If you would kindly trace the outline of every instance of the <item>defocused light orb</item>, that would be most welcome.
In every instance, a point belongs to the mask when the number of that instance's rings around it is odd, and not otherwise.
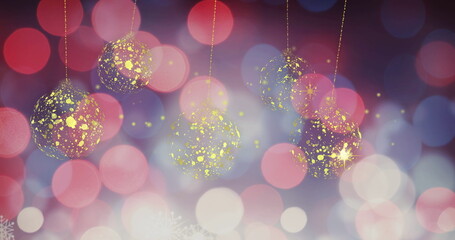
[[[139,10],[132,0],[102,0],[97,2],[93,8],[91,17],[91,21],[94,29],[100,37],[106,41],[114,41],[121,38],[131,32],[131,31],[136,32],[139,28],[141,20],[141,15]],[[133,13],[134,15],[134,20],[132,30],[131,26],[133,19]],[[133,8],[136,8],[134,14],[133,12]]]
[[[298,0],[298,1],[302,7],[303,7],[307,10],[313,12],[321,12],[326,11],[333,7],[337,1],[338,0]]]
[[[194,111],[191,116],[192,121],[187,120],[182,114],[178,120],[171,124],[171,132],[170,139],[171,151],[170,155],[178,167],[182,169],[184,173],[192,176],[196,179],[207,178],[215,178],[230,170],[232,166],[236,151],[239,147],[240,143],[240,133],[236,125],[230,121],[217,109],[211,107],[207,107]]]
[[[283,210],[283,201],[280,194],[273,188],[267,185],[260,184],[250,186],[243,191],[240,195],[244,206],[244,214],[243,221],[246,223],[257,222],[261,222],[266,224],[273,225],[279,221],[280,215]]]
[[[59,202],[64,205],[71,208],[79,208],[87,206],[94,201],[97,197],[101,188],[101,182],[98,170],[91,162],[84,160],[71,160],[63,163],[54,173],[52,181],[52,191]]]
[[[134,193],[126,198],[122,207],[121,212],[121,216],[123,225],[130,234],[136,233],[146,233],[150,232],[150,221],[153,221],[153,216],[157,217],[157,214],[168,214],[169,210],[168,205],[164,198],[157,194],[153,192],[147,191],[143,191]],[[141,219],[146,221],[141,223]]]
[[[152,74],[149,78],[149,82],[147,87],[155,91],[162,92],[172,92],[178,89],[183,86],[188,77],[189,73],[190,67],[189,61],[187,55],[180,49],[174,46],[170,45],[162,45],[154,47],[150,51],[150,52],[154,58],[152,65]]]
[[[20,183],[23,183],[25,176],[26,169],[25,168],[24,162],[22,158],[18,156],[10,158],[4,158],[0,157],[0,175],[7,176],[11,178]],[[27,173],[27,179],[29,176],[27,171]]]
[[[24,202],[24,194],[21,185],[12,178],[6,176],[0,175],[0,206],[2,206],[0,209],[0,215],[7,219],[11,219],[17,216],[23,206]]]
[[[81,236],[80,240],[120,240],[122,239],[118,233],[114,230],[110,228],[103,226],[98,226],[89,229]]]
[[[295,233],[299,232],[306,226],[307,222],[307,216],[304,210],[298,207],[290,207],[285,210],[281,215],[281,219],[280,221],[282,226],[284,230],[290,233]]]
[[[112,207],[108,203],[101,200],[95,199],[92,203],[82,208],[77,208],[72,210],[72,229],[73,235],[78,237],[85,233],[89,229],[101,225],[110,225],[113,221],[115,216]]]
[[[400,1],[393,0],[387,0],[383,1],[381,9],[381,17],[382,23],[388,32],[395,37],[400,38],[409,38],[414,36],[420,31],[423,26],[425,22],[426,14],[425,6],[422,0],[398,0]]]
[[[357,194],[366,201],[371,202],[379,202],[391,199],[394,194],[396,193],[401,182],[401,173],[394,161],[382,155],[373,155],[360,160],[353,168],[352,183]]]
[[[369,240],[384,239],[397,240],[402,239],[404,224],[404,219],[403,215],[401,211],[397,206],[390,202],[386,201],[387,202],[375,203],[365,203],[358,211],[356,217],[356,228],[358,233],[362,239]]]
[[[356,131],[362,123],[365,115],[365,106],[362,97],[355,91],[345,88],[337,88],[330,92],[326,92],[321,101],[319,107],[319,117],[327,128],[334,132],[345,134]]]
[[[445,216],[445,214],[450,214],[449,209],[455,209],[455,194],[452,190],[445,188],[439,187],[435,187],[427,190],[421,194],[417,200],[416,205],[417,218],[420,224],[427,230],[436,233],[442,233],[454,230],[454,226],[446,225],[445,217],[449,218],[453,224],[455,216],[451,215]]]
[[[206,76],[200,76],[192,79],[186,83],[182,90],[180,94],[179,103],[181,111],[187,119],[191,120],[193,113],[204,106],[203,105],[210,101],[210,104],[221,112],[225,112],[227,109],[229,101],[229,97],[226,89],[223,83],[215,78]]]
[[[445,97],[436,95],[424,99],[417,107],[413,116],[413,122],[423,142],[428,146],[435,147],[443,146],[449,143],[455,137],[455,114],[450,112],[451,105],[452,103]]]
[[[319,117],[320,110],[319,108],[321,102],[327,93],[331,93],[334,87],[332,83],[328,78],[323,75],[314,73],[310,73],[302,76],[293,84],[291,94],[291,99],[292,105],[297,112],[303,117],[309,119],[309,118],[314,119]]]
[[[99,164],[101,177],[104,184],[107,188],[114,192],[122,194],[129,194],[139,189],[145,182],[149,172],[147,161],[142,152],[133,146],[125,145],[117,145],[105,152],[101,159]]]
[[[420,77],[424,82],[432,86],[443,87],[448,85],[455,81],[455,72],[454,68],[455,56],[455,46],[451,43],[444,41],[437,41],[439,40],[427,43],[419,50],[418,57],[416,63],[416,67]]]
[[[293,85],[304,75],[313,72],[310,67],[307,61],[293,54],[291,49],[286,49],[281,55],[273,57],[268,63],[260,68],[260,81],[261,97],[265,104],[269,106],[273,110],[288,110],[292,108],[291,103],[291,94]]]
[[[431,188],[440,187],[451,189],[455,189],[455,167],[452,161],[451,157],[445,154],[435,152],[437,153],[428,153],[422,156],[420,160],[413,169],[412,172],[413,181],[415,182],[416,188],[418,193],[422,193],[426,190]]]
[[[64,6],[64,1],[56,0],[41,0],[37,8],[37,15],[38,21],[40,25],[44,30],[53,35],[60,36],[65,36],[65,30],[64,23],[65,25]],[[84,15],[83,7],[80,0],[67,0],[67,34],[70,34],[77,30],[81,23]]]
[[[49,94],[43,95],[37,102],[30,120],[33,133],[33,138],[39,149],[51,157],[62,158],[77,158],[88,155],[94,149],[101,139],[103,131],[103,127],[101,123],[104,119],[104,113],[100,111],[99,107],[95,99],[89,96],[87,92],[75,88],[67,79],[59,84],[59,86]]]
[[[154,60],[149,48],[144,44],[138,41],[132,33],[116,41],[112,41],[105,45],[102,53],[98,59],[98,74],[103,84],[109,89],[115,92],[122,93],[129,93],[136,92],[145,86],[149,83],[148,79],[152,73],[151,65]]]
[[[255,93],[259,95],[260,93],[260,85],[259,70],[268,63],[269,59],[271,59],[276,56],[280,55],[280,51],[273,46],[268,44],[259,44],[250,48],[245,54],[242,61],[241,70],[244,84],[248,87],[248,89]]]
[[[357,162],[361,154],[361,134],[358,128],[351,132],[343,134],[331,131],[321,120],[317,119],[315,120],[308,120],[305,124],[302,130],[303,134],[298,146],[302,148],[307,160],[308,170],[311,175],[316,178],[326,178],[324,179],[338,178],[344,171],[348,169],[356,162]]]
[[[165,114],[164,107],[160,98],[154,91],[145,90],[138,93],[128,95],[121,100],[121,104],[124,110],[124,116],[122,128],[129,136],[135,139],[144,139],[152,137],[159,132],[164,121]]]
[[[388,156],[396,161],[399,165],[405,169],[411,169],[420,159],[422,151],[422,141],[415,127],[411,125],[403,119],[395,119],[387,122],[380,128],[376,137],[376,141],[375,145],[378,153]]]
[[[103,127],[103,134],[100,141],[105,141],[110,139],[114,137],[119,131],[122,125],[124,116],[123,113],[123,109],[119,102],[112,96],[108,94],[102,93],[95,93],[89,95],[99,104],[100,111],[104,113],[105,117],[101,124]]]
[[[385,92],[391,99],[403,104],[412,104],[419,100],[419,99],[426,90],[426,86],[419,78],[418,74],[417,74],[415,65],[416,57],[412,55],[405,54],[401,55],[398,55],[391,59],[386,68],[384,74],[384,82]],[[406,94],[402,93],[406,92]]]
[[[9,158],[14,157],[18,155],[24,151],[28,144],[30,140],[31,135],[30,131],[30,127],[28,121],[23,114],[15,109],[11,108],[4,107],[0,107],[0,157],[5,158]]]
[[[77,29],[77,31],[69,35],[67,39],[69,48],[68,47],[68,52],[66,57],[68,58],[68,67],[73,70],[83,72],[88,71],[92,69],[96,66],[98,57],[101,53],[104,46],[104,42],[95,32],[91,27],[82,26]],[[59,42],[59,55],[62,62],[65,63],[65,59],[64,38],[61,38]]]
[[[46,65],[50,56],[50,47],[49,42],[45,35],[33,28],[21,28],[14,31],[5,41],[3,48],[3,53],[6,62],[10,68],[19,73],[26,74],[33,74],[43,69]]]
[[[217,234],[221,234],[228,233],[235,229],[242,219],[244,212],[242,201],[239,195],[230,189],[226,188],[213,188],[204,193],[199,199],[196,206],[196,217],[198,222],[202,227],[210,232]]]
[[[303,151],[295,145],[287,143],[280,143],[271,147],[265,152],[261,162],[261,167],[262,173],[266,181],[277,188],[288,189],[295,187],[302,182],[307,172],[307,159]]]
[[[33,207],[28,207],[23,209],[22,209],[18,216],[17,217],[17,223],[19,228],[23,231],[27,233],[33,233],[39,230],[42,226],[44,221],[44,217],[40,209]]]
[[[341,200],[336,203],[329,208],[331,208],[328,216],[327,217],[327,223],[328,231],[332,236],[336,236],[341,239],[352,239],[359,238],[355,228],[355,220],[357,208],[359,208],[361,205],[355,208],[352,207],[342,200]]]
[[[218,44],[226,40],[232,31],[234,23],[234,19],[231,12],[230,8],[226,4],[221,1],[216,1],[216,6],[215,27],[212,32],[213,24],[214,2],[209,0],[204,0],[194,5],[188,15],[187,23],[190,34],[199,42],[205,44],[210,45],[212,41],[212,34],[214,34],[214,44]]]

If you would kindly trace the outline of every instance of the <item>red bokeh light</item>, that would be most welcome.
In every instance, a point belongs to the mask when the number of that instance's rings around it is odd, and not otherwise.
[[[305,157],[305,155],[302,150],[293,144],[285,143],[280,143],[269,148],[264,154],[261,164],[262,173],[266,181],[277,188],[288,189],[292,188],[300,184],[303,180],[307,172],[307,167]]]
[[[244,206],[244,217],[243,219],[246,223],[259,222],[272,225],[276,224],[279,220],[283,209],[283,203],[282,199],[280,195],[276,190],[271,187],[267,185],[261,184],[257,184],[249,187],[242,192],[240,196],[241,196]]]
[[[0,158],[0,176],[7,176],[11,178],[20,183],[24,180],[25,172],[25,168],[23,159],[17,156],[16,157],[10,158]]]
[[[198,42],[209,45],[211,44],[213,23],[214,2],[209,0],[205,0],[196,4],[191,10],[188,16],[187,24],[188,24],[189,31],[192,37],[196,39]],[[234,20],[230,9],[227,5],[220,1],[217,1],[216,8],[216,16],[214,34],[214,44],[218,44],[226,40],[232,31],[234,23]]]
[[[59,202],[64,205],[71,208],[79,208],[84,207],[92,203],[97,197],[101,187],[101,183],[98,171],[95,165],[85,160],[69,160],[62,164],[55,172],[52,179],[52,191]]]
[[[7,176],[0,175],[0,215],[4,216],[5,218],[10,219],[16,217],[22,208],[24,203],[24,195],[20,184],[13,179]]]
[[[114,137],[119,131],[122,125],[123,121],[123,110],[121,104],[115,98],[108,94],[102,93],[95,93],[89,95],[94,98],[96,102],[97,102],[101,112],[103,112],[105,117],[103,122],[100,123],[103,127],[103,135],[100,141],[105,141],[110,139]]]
[[[72,34],[68,36],[68,67],[74,70],[83,72],[88,71],[92,69],[96,66],[98,57],[101,53],[104,46],[104,41],[100,38],[98,36],[93,29],[93,28],[85,26],[81,26],[77,31]],[[64,63],[64,40],[65,39],[61,38],[59,44],[59,54],[60,58]]]
[[[38,21],[40,25],[44,30],[53,35],[60,36],[64,36],[65,32],[64,25],[64,1],[60,0],[41,0],[37,8],[37,15]],[[68,34],[74,32],[80,26],[84,14],[82,5],[80,0],[67,0],[67,18]]]
[[[118,145],[108,150],[102,157],[100,161],[100,171],[103,183],[106,187],[114,192],[122,194],[129,194],[141,188],[147,179],[149,171],[146,158],[142,152],[133,146],[125,145]]]
[[[101,0],[96,3],[93,9],[91,18],[93,27],[97,34],[103,39],[107,41],[113,41],[121,38],[127,35],[131,31],[136,32],[139,28],[141,20],[141,15],[138,8],[136,6],[134,17],[133,27],[131,30],[131,23],[133,19],[133,10],[135,6],[133,2],[129,0]]]
[[[16,110],[12,108],[3,107],[5,108],[0,108],[0,157],[6,158],[10,158],[18,155],[24,151],[28,144],[30,140],[31,135],[29,123],[23,114]]]
[[[171,92],[176,90],[183,86],[188,77],[190,67],[188,59],[186,55],[183,51],[176,47],[169,45],[163,45],[152,48],[151,51],[153,57],[152,66],[152,74],[149,81],[148,87],[154,91],[163,92]]]
[[[440,221],[442,213],[446,210],[451,208],[454,209],[455,207],[455,193],[451,190],[446,188],[439,187],[433,188],[427,190],[421,194],[416,203],[416,210],[417,218],[419,222],[423,227],[429,231],[437,233],[442,233],[452,229],[444,229],[440,227]],[[455,221],[455,215],[451,218]]]
[[[14,71],[24,74],[33,74],[44,68],[48,61],[50,56],[50,46],[47,38],[38,30],[31,28],[20,28],[13,32],[6,40],[4,45],[3,52],[6,62]]]
[[[455,47],[447,42],[439,41],[435,41],[428,43],[421,48],[418,54],[416,62],[416,68],[420,78],[426,83],[432,86],[441,87],[446,86],[452,83],[455,79]]]

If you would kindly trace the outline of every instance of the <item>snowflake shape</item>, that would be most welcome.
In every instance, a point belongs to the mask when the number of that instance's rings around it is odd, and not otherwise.
[[[198,225],[189,225],[183,229],[183,240],[215,240],[215,236],[212,234],[208,232]]]
[[[9,221],[9,220],[0,215],[0,240],[12,240],[16,239],[14,238],[13,229],[14,223]]]

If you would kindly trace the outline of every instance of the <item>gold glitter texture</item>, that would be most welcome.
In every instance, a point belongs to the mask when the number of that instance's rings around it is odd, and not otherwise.
[[[334,132],[327,128],[320,119],[311,119],[306,122],[303,130],[303,134],[300,143],[293,142],[301,147],[307,157],[307,163],[310,174],[316,178],[333,179],[339,177],[345,170],[349,169],[358,158],[358,154],[360,150],[361,138],[361,134],[358,128],[351,132],[345,134]]]
[[[61,82],[58,87],[49,94],[42,96],[37,102],[30,120],[34,140],[40,150],[49,156],[62,159],[65,158],[77,158],[85,156],[91,152],[100,141],[103,131],[103,127],[101,123],[104,119],[104,115],[101,111],[95,99],[89,96],[87,92],[74,88],[70,82],[68,80]]]
[[[109,89],[115,92],[122,93],[129,93],[136,92],[148,84],[152,73],[152,54],[145,44],[141,43],[135,39],[133,35],[130,34],[123,38],[109,43],[104,47],[103,51],[98,60],[98,74],[103,84]]]
[[[261,99],[273,110],[288,110],[292,108],[290,100],[293,84],[297,82],[299,78],[308,73],[311,73],[312,71],[307,61],[294,55],[291,49],[287,49],[279,56],[271,59],[260,71],[260,77]]]
[[[239,147],[240,135],[237,125],[226,119],[220,110],[213,108],[202,108],[190,114],[193,121],[188,121],[182,114],[178,120],[171,125],[172,134],[171,135],[171,151],[170,155],[176,164],[182,168],[184,173],[191,175],[196,179],[207,178],[214,178],[231,169],[233,162],[235,150]]]

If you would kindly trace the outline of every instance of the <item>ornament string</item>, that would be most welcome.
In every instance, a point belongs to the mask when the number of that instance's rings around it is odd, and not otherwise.
[[[217,4],[217,0],[214,0],[213,15],[212,21],[211,38],[210,48],[209,61],[209,71],[208,73],[209,77],[208,82],[208,86],[207,97],[209,102],[211,101],[210,92],[212,78],[213,64],[214,47],[215,43],[215,28],[216,22]]]
[[[65,81],[69,81],[68,72],[68,41],[67,37],[68,33],[68,28],[67,9],[67,0],[64,0],[63,8],[64,12],[64,56],[65,74]]]
[[[290,46],[289,33],[289,0],[286,0],[286,49],[288,50]]]
[[[130,29],[130,34],[134,33],[133,32],[134,19],[135,19],[137,4],[137,0],[134,0],[134,4],[133,9],[131,22]]]
[[[338,44],[336,57],[334,73],[333,82],[333,83],[335,86],[338,70],[339,61],[340,57],[340,53],[342,44],[343,32],[345,20],[347,5],[348,0],[344,0],[344,4],[343,8],[341,24],[340,29]]]

